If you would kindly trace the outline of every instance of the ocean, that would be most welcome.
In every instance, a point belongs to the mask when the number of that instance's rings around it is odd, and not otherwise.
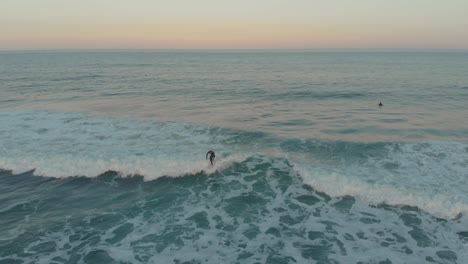
[[[0,263],[191,263],[468,263],[468,51],[93,51],[41,52],[0,52]],[[217,155],[212,167],[205,155],[211,148]]]

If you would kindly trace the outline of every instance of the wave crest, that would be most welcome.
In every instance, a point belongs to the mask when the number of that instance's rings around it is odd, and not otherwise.
[[[11,170],[15,175],[26,171],[34,170],[34,175],[58,178],[81,176],[90,177],[96,177],[108,171],[115,171],[124,176],[142,175],[145,181],[156,179],[160,177],[174,177],[197,174],[203,171],[208,174],[211,174],[218,170],[228,167],[234,163],[243,161],[249,157],[246,155],[232,155],[225,157],[221,156],[216,159],[215,164],[211,166],[208,161],[201,159],[197,159],[186,157],[175,160],[164,157],[144,158],[146,157],[130,157],[123,159],[101,159],[79,158],[71,156],[31,157],[23,157],[18,159],[10,158],[4,158],[0,160],[0,168]]]

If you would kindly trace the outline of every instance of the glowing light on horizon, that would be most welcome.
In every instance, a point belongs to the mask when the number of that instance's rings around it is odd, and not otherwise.
[[[297,0],[292,2],[281,0],[259,0],[254,2],[242,0],[232,3],[210,0],[191,1],[175,0],[170,3],[158,3],[160,1],[140,0],[135,3],[119,0],[84,1],[69,3],[57,0],[45,0],[41,1],[27,0],[22,1],[4,0],[0,12],[0,50],[29,49],[116,49],[122,48],[167,49],[283,49],[332,48],[363,48],[468,49],[468,18],[463,10],[468,10],[468,1],[456,0],[446,2],[427,0],[404,1],[364,0],[358,2],[349,0],[325,1],[315,1]]]

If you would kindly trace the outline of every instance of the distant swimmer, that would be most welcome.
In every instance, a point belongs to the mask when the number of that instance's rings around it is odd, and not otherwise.
[[[381,101],[378,105],[380,107],[384,106],[383,105]]]
[[[208,157],[208,155],[210,155],[209,159],[212,166],[215,158],[215,154],[213,150],[209,150],[211,151],[208,151],[206,155],[206,160]]]

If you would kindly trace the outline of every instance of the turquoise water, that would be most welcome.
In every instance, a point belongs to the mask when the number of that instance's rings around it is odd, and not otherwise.
[[[468,263],[468,98],[468,52],[324,52],[110,52],[34,52],[0,53],[0,263],[423,263]],[[217,153],[214,166],[210,166],[204,155],[211,148]]]

